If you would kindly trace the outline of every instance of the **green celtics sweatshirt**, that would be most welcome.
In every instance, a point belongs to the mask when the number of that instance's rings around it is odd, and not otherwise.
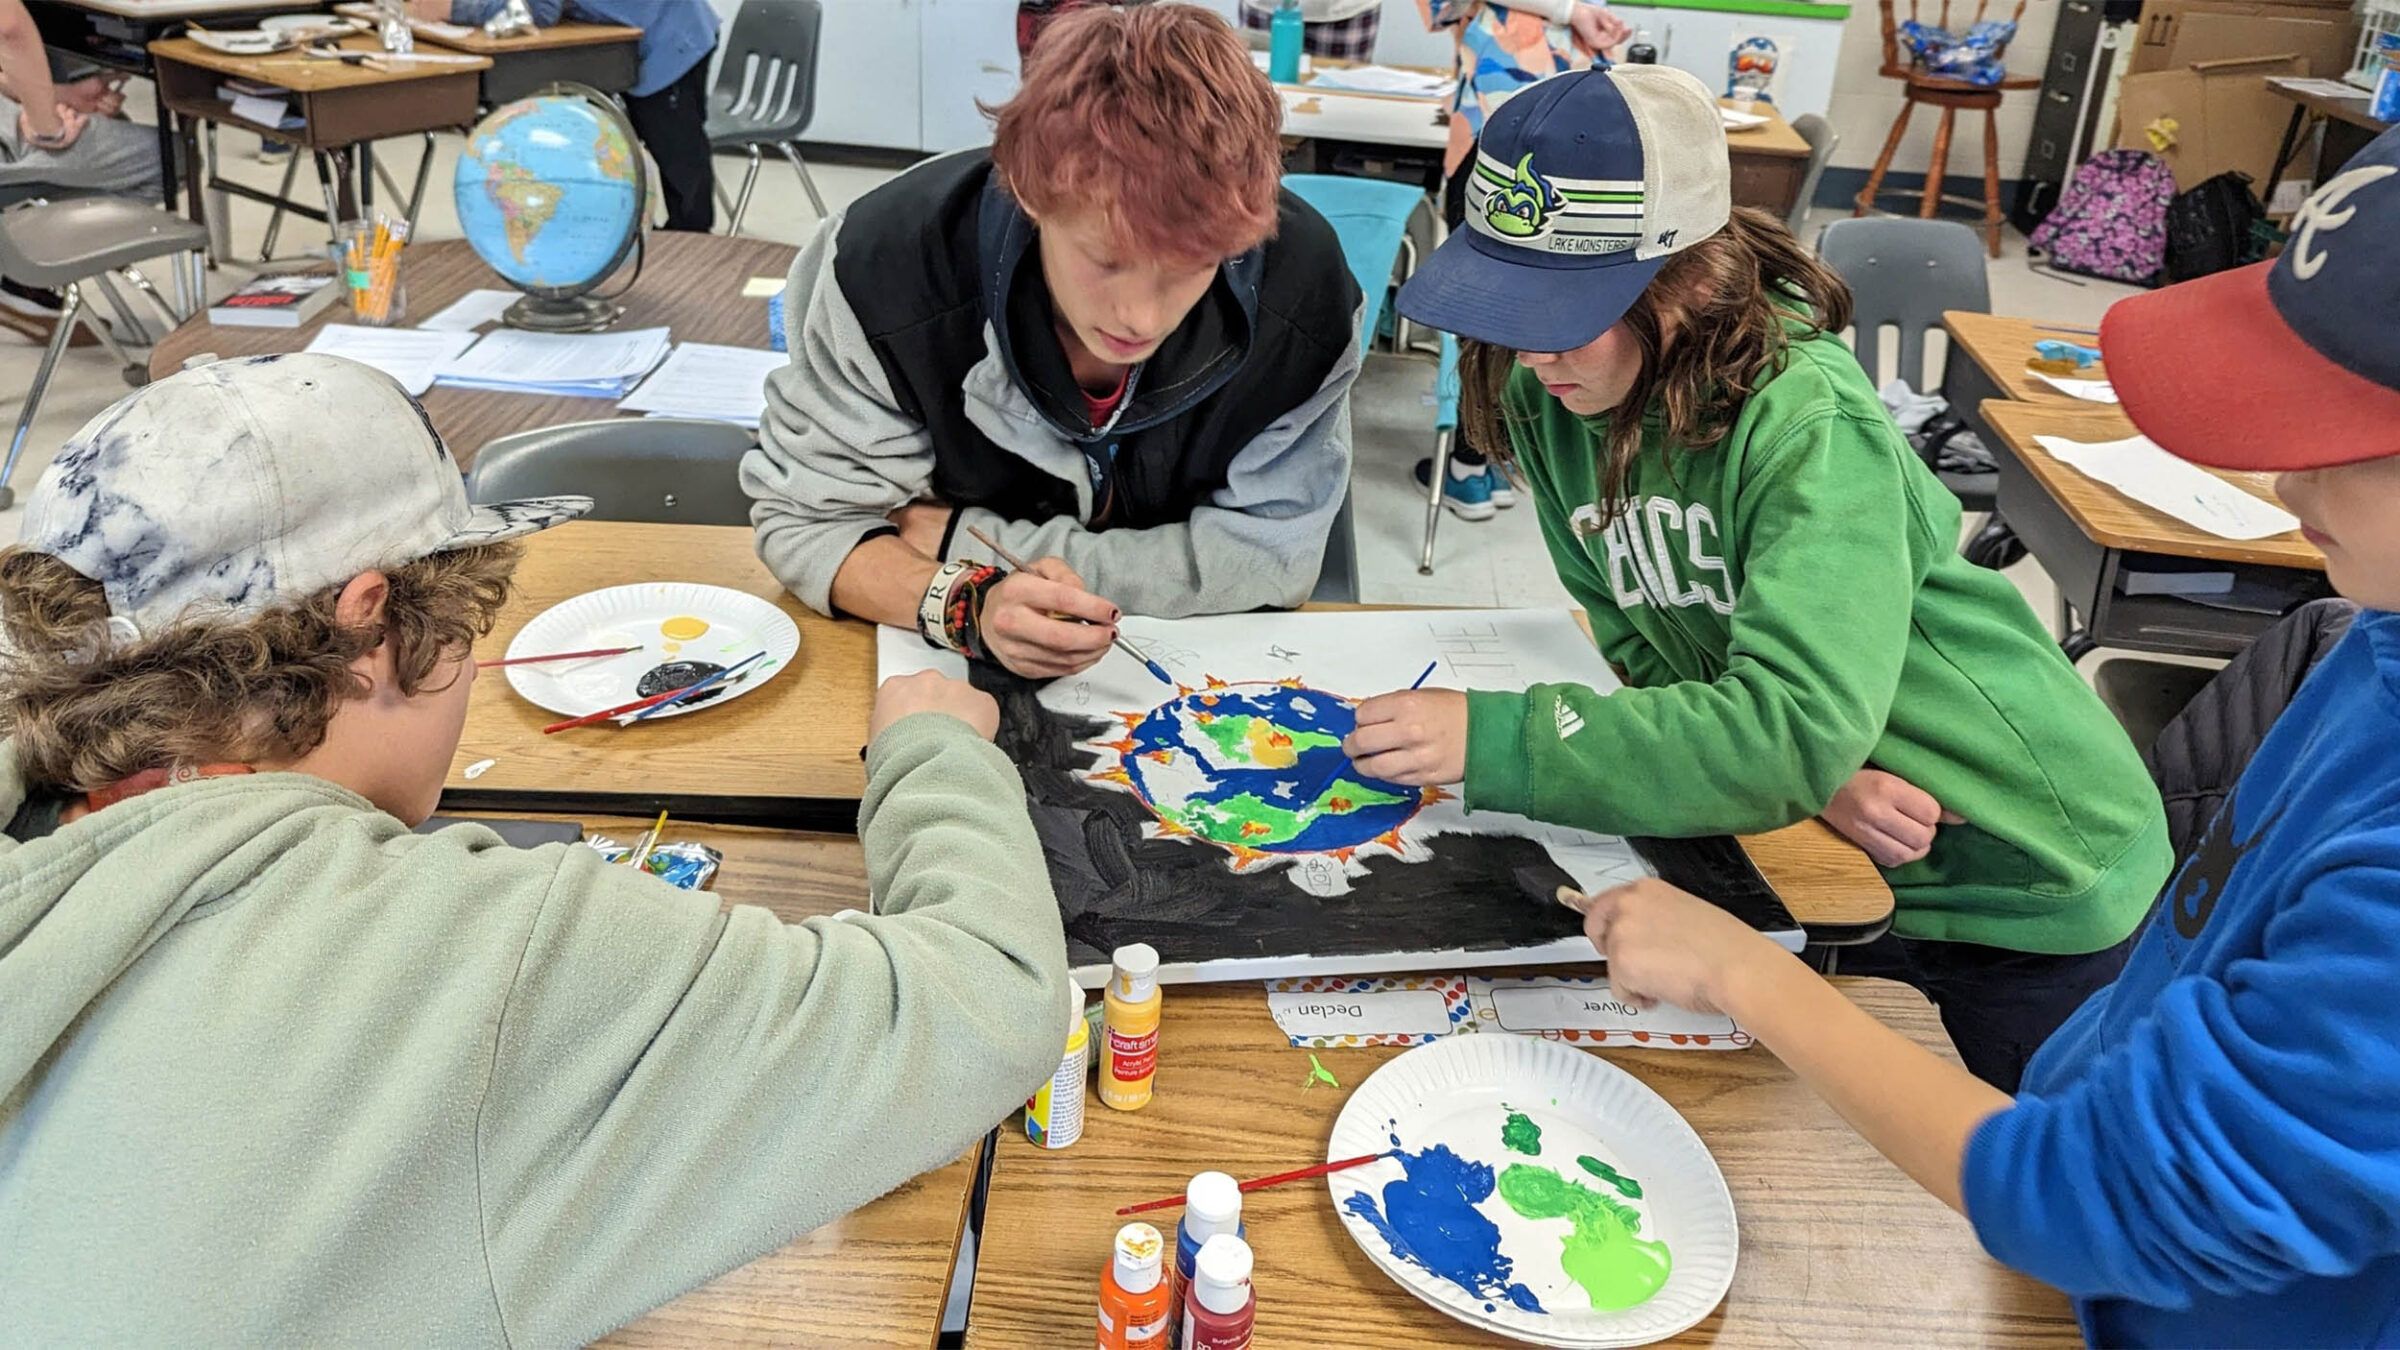
[[[1915,784],[1968,823],[1941,827],[1928,857],[1889,871],[1900,935],[2062,955],[2102,950],[2134,930],[2172,863],[2161,799],[2131,743],[2007,579],[1958,555],[1961,507],[1902,439],[1848,348],[1832,335],[1797,340],[1716,447],[1668,455],[1655,417],[1627,481],[1625,510],[1606,522],[1595,504],[1608,419],[1576,417],[1519,369],[1507,396],[1520,421],[1513,436],[1546,541],[1564,583],[1588,612],[1597,644],[1630,686],[1609,696],[1567,684],[1470,694],[1467,804],[1605,832],[1673,837],[1776,829],[1818,813],[1861,766],[1872,765]]]
[[[515,850],[478,824],[419,835],[332,782],[292,772],[206,779],[133,797],[25,843],[0,842],[0,1345],[578,1345],[957,1156],[1055,1070],[1073,996],[1058,912],[1015,768],[958,720],[924,713],[893,725],[871,745],[860,828],[875,911],[784,924],[763,908],[721,906],[572,844]],[[16,810],[25,788],[0,744],[0,818]],[[830,1324],[797,1336],[838,1343]]]

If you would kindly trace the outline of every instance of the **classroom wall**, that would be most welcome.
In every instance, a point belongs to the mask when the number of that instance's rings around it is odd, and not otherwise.
[[[1830,163],[1833,168],[1871,169],[1903,104],[1899,82],[1878,76],[1882,60],[1879,10],[1875,4],[1855,2],[1843,26],[1827,120],[1842,138]],[[2018,35],[2008,51],[2007,64],[2012,75],[2038,75],[2045,67],[2061,0],[2028,0]],[[2039,90],[2006,94],[1997,115],[2000,138],[1999,172],[2004,181],[2017,177],[2023,164]],[[1920,176],[1928,169],[1939,110],[1919,108],[1891,165],[1893,173]],[[1980,180],[1983,160],[1981,114],[1962,114],[1953,135],[1948,172]],[[1961,28],[1972,12],[1967,0],[1958,0],[1951,18]],[[1950,190],[1976,196],[1981,187],[1953,181]],[[1932,22],[1938,15],[1937,5],[1926,3],[1922,19]],[[1911,17],[1906,0],[1895,6],[1900,19]]]

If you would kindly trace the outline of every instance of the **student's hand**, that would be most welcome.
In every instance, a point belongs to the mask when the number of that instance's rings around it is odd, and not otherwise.
[[[938,559],[944,536],[948,531],[954,508],[938,502],[912,502],[891,512],[887,518],[898,528],[902,541],[926,557]]]
[[[1586,934],[1607,961],[1611,990],[1634,1006],[1645,1008],[1664,1002],[1698,1013],[1728,1012],[1729,991],[1764,968],[1762,962],[1791,958],[1779,946],[1725,910],[1661,880],[1649,878],[1582,899]]]
[[[870,739],[880,736],[887,727],[915,713],[934,713],[952,716],[968,724],[980,737],[988,741],[996,734],[999,715],[998,705],[990,695],[961,680],[928,670],[887,680],[878,688],[870,720]]]
[[[1597,55],[1628,42],[1633,35],[1630,26],[1603,4],[1577,3],[1568,22],[1575,45],[1588,55]]]
[[[1078,673],[1097,663],[1109,651],[1121,613],[1114,605],[1086,590],[1080,577],[1061,559],[1047,556],[1001,579],[985,597],[978,629],[983,648],[1006,668],[1028,678],[1050,678]]]
[[[121,108],[124,100],[118,89],[125,77],[96,75],[56,86],[55,91],[58,104],[92,116],[112,116]]]
[[[1880,866],[1892,869],[1927,857],[1938,825],[1963,823],[1963,817],[1944,809],[1933,797],[1899,777],[1867,766],[1838,791],[1821,816],[1828,824],[1863,850]]]
[[[87,120],[81,112],[64,104],[57,104],[53,113],[59,129],[46,134],[41,132],[34,122],[29,109],[20,109],[18,132],[21,140],[29,147],[55,153],[70,148],[81,134]]]
[[[1414,786],[1462,782],[1466,771],[1468,719],[1467,697],[1463,691],[1434,689],[1394,692],[1372,698],[1358,705],[1356,727],[1341,747],[1361,773],[1388,782]]]

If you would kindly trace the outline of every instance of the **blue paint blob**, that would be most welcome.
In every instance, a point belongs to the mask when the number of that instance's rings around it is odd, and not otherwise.
[[[1348,1196],[1344,1206],[1373,1226],[1397,1255],[1483,1299],[1505,1298],[1517,1308],[1536,1313],[1546,1312],[1530,1289],[1510,1279],[1514,1263],[1500,1251],[1500,1229],[1475,1206],[1495,1193],[1495,1176],[1492,1167],[1464,1159],[1443,1144],[1425,1150],[1395,1154],[1406,1175],[1384,1186],[1380,1205],[1364,1191]]]

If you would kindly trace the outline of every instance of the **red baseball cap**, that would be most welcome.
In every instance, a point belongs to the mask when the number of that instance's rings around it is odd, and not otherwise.
[[[2383,133],[2313,195],[2293,218],[2291,238],[2278,259],[2217,274],[2120,301],[2103,318],[2100,340],[2110,381],[2133,424],[2162,448],[2194,462],[2230,469],[2273,471],[2303,470],[2400,455],[2400,128]]]

